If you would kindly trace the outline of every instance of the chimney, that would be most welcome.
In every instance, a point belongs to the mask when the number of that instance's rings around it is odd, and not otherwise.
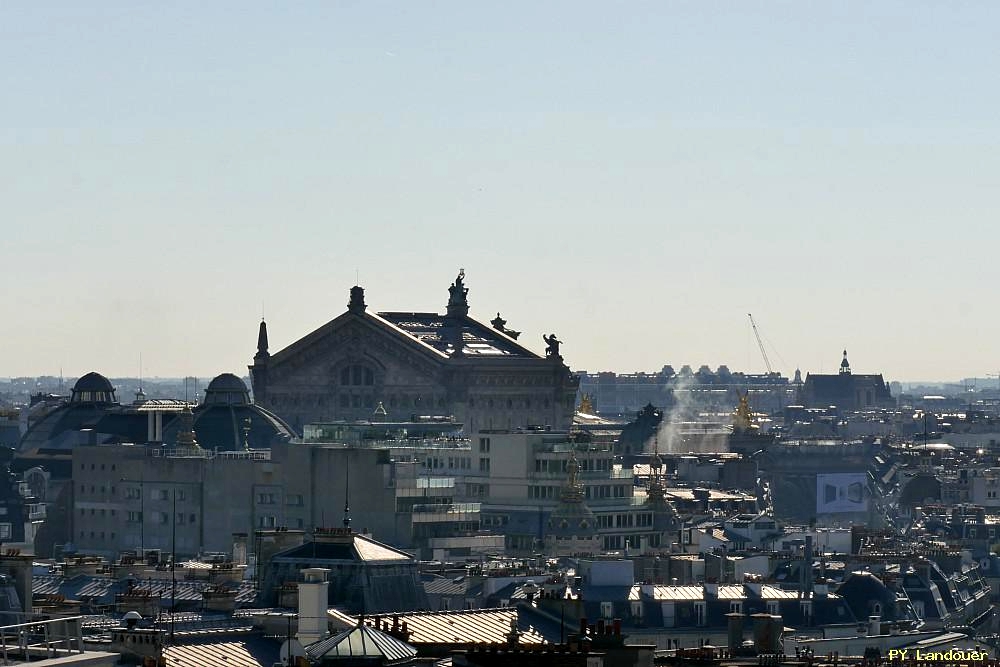
[[[744,616],[739,613],[726,613],[727,621],[728,648],[731,655],[736,655],[742,646],[743,638],[743,632]]]
[[[812,535],[805,535],[804,559],[802,581],[802,592],[807,596],[812,592],[813,584],[813,539]]]
[[[587,636],[588,628],[588,620],[586,617],[582,617],[579,622],[580,628],[580,632],[579,632],[581,639]]]
[[[248,537],[247,533],[233,533],[233,544],[232,557],[234,565],[247,565],[247,559]]]
[[[328,627],[327,612],[328,606],[329,584],[327,579],[329,570],[322,568],[307,568],[302,571],[304,580],[298,584],[299,594],[299,614],[297,639],[303,645],[307,645],[317,641],[326,636]]]

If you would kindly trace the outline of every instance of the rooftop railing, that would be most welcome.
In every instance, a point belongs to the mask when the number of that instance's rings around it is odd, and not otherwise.
[[[3,664],[16,664],[15,659],[26,661],[39,658],[53,658],[69,654],[81,654],[85,652],[82,635],[81,616],[36,621],[0,626],[0,656],[3,660]]]

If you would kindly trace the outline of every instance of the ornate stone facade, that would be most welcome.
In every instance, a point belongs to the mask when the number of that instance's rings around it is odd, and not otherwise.
[[[277,412],[300,432],[304,424],[312,422],[369,419],[381,401],[389,420],[408,420],[414,415],[453,415],[471,433],[483,429],[550,425],[555,429],[567,429],[571,424],[579,380],[564,363],[557,346],[549,345],[544,358],[521,345],[510,330],[480,322],[468,316],[467,289],[462,271],[448,290],[450,295],[446,314],[405,312],[368,312],[362,287],[352,287],[347,311],[274,355],[268,354],[266,326],[261,324],[254,363],[249,367],[256,403]]]

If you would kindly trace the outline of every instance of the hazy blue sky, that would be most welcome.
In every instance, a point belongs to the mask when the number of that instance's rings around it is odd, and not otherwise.
[[[542,351],[541,333],[556,332],[574,369],[654,370],[666,363],[764,369],[745,316],[754,313],[779,370],[834,371],[846,346],[856,371],[883,372],[890,379],[941,379],[996,372],[1000,310],[996,302],[1000,166],[1000,4],[993,2],[469,2],[7,2],[0,3],[0,203],[3,303],[0,375],[98,371],[111,375],[134,374],[140,352],[148,375],[243,373],[252,356],[263,303],[275,351],[343,312],[357,270],[372,309],[444,311],[449,281],[465,266],[473,315],[488,321],[499,309],[532,348]]]

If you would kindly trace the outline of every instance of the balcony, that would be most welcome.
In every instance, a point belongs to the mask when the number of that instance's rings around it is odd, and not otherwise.
[[[481,503],[453,503],[451,504],[426,504],[413,506],[411,513],[413,523],[441,523],[479,521]]]
[[[578,475],[581,480],[596,480],[633,479],[634,475],[631,469],[616,468],[611,470],[598,470],[580,471]],[[557,471],[551,471],[547,472],[532,472],[528,474],[529,478],[534,479],[554,479],[565,480],[567,476],[567,472]]]

